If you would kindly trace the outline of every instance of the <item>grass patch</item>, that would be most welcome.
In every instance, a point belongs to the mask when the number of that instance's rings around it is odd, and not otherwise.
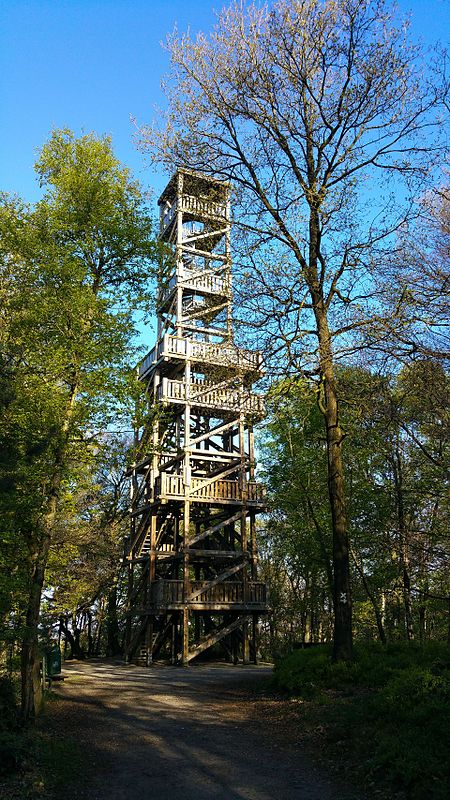
[[[80,789],[84,788],[87,777],[86,760],[81,744],[70,737],[58,735],[51,731],[37,730],[37,766],[39,774],[41,793],[56,799],[67,797],[67,785],[76,786]]]
[[[51,798],[55,800],[67,798],[67,785],[76,785],[81,789],[85,785],[89,771],[82,743],[67,736],[63,730],[59,730],[50,724],[50,715],[46,714],[45,708],[34,726],[23,729],[18,725],[18,714],[15,687],[11,678],[2,677],[0,682],[0,797],[4,800],[39,800]],[[46,696],[46,703],[53,701],[51,693]]]
[[[81,788],[84,786],[85,769],[85,759],[79,743],[67,737],[58,738],[53,734],[37,727],[24,732],[16,732],[9,741],[20,756],[20,763],[16,762],[0,776],[0,795],[3,800],[38,800],[42,798],[53,798],[57,800],[67,797],[67,785],[76,785]]]
[[[399,793],[411,800],[446,800],[450,796],[449,787],[448,729],[450,714],[450,647],[437,643],[425,647],[397,644],[384,648],[376,645],[356,646],[354,662],[333,664],[327,646],[295,651],[276,664],[272,687],[308,700],[303,718],[310,733],[319,730],[326,743],[326,749],[335,760],[343,761],[369,785],[381,786],[392,793]]]

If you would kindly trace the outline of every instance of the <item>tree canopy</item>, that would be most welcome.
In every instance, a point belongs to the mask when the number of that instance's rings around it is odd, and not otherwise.
[[[6,508],[6,537],[9,559],[14,559],[21,550],[26,556],[21,585],[26,612],[22,646],[23,712],[25,719],[34,713],[33,676],[37,662],[37,627],[46,567],[62,506],[95,460],[96,453],[104,447],[110,425],[130,416],[135,380],[131,367],[136,357],[134,312],[139,308],[148,310],[152,264],[155,254],[150,214],[141,188],[114,156],[110,139],[90,134],[77,138],[70,130],[55,131],[40,152],[35,171],[45,194],[32,208],[17,198],[3,196],[0,209],[2,290],[1,349],[5,385],[0,432],[10,456],[1,464],[1,502]]]
[[[448,625],[446,560],[448,433],[448,377],[437,360],[426,359],[406,366],[397,375],[380,375],[358,368],[343,368],[338,371],[343,421],[347,432],[346,461],[348,468],[347,492],[355,609],[354,630],[359,641],[377,637],[382,641],[446,639]],[[329,641],[331,626],[332,579],[330,557],[331,523],[329,512],[323,502],[327,482],[324,438],[313,390],[306,382],[283,382],[273,387],[270,394],[269,420],[262,448],[265,477],[269,488],[270,512],[261,532],[263,569],[275,601],[269,646],[272,652],[286,652],[294,643]]]

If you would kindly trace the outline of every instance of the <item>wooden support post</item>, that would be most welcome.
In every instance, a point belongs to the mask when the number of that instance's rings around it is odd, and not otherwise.
[[[171,664],[174,665],[177,663],[178,643],[178,619],[177,615],[174,615],[172,624],[171,629]]]
[[[246,464],[245,439],[245,428],[243,415],[241,413],[239,428],[239,444],[241,463],[241,473],[242,487],[246,486]],[[248,549],[247,516],[246,497],[242,508],[241,523],[241,543],[243,556],[247,559]],[[242,655],[243,663],[249,663],[249,650],[248,627],[247,621],[245,620],[242,627]],[[246,560],[242,575],[244,604],[249,601],[248,593],[248,569],[249,571],[248,561]]]
[[[147,607],[152,601],[152,597],[153,587],[156,575],[156,551],[157,529],[157,515],[153,513],[150,519],[150,548],[148,568],[148,584]],[[147,667],[152,663],[153,635],[154,633],[153,617],[149,614],[148,619],[145,639],[147,654]]]
[[[249,515],[250,536],[251,570],[251,579],[256,581],[257,573],[257,559],[256,536],[256,522],[254,510],[250,510]]]
[[[189,541],[190,525],[190,505],[189,494],[191,481],[190,442],[190,435],[191,413],[189,401],[185,404],[184,421],[184,476],[185,494],[183,528],[183,538],[185,545]],[[182,661],[184,665],[188,665],[189,643],[189,609],[185,606],[183,613],[183,638]],[[186,603],[188,599],[190,591],[190,571],[189,554],[186,548],[183,552],[183,592],[184,602]],[[191,366],[190,361],[187,359],[185,367],[185,376],[186,396],[190,396]]]
[[[183,666],[187,666],[189,663],[189,611],[186,606],[183,610],[182,638],[182,662]]]
[[[183,184],[183,176],[180,172],[177,177],[177,211],[176,228],[177,232],[176,249],[176,264],[177,278],[182,278],[183,268],[182,250],[183,234],[183,219],[182,206]],[[176,333],[177,337],[182,337],[183,330],[182,327],[182,311],[183,289],[178,280],[177,282],[176,328]]]
[[[237,665],[239,658],[239,646],[238,631],[234,630],[231,634],[232,645],[233,665]]]
[[[255,481],[255,458],[254,437],[254,433],[253,428],[251,425],[248,429],[249,457],[249,477],[251,481]]]
[[[129,650],[131,641],[132,629],[132,620],[131,616],[132,606],[133,582],[133,569],[134,571],[133,563],[128,563],[127,588],[127,604],[126,608],[127,612],[125,634],[125,645],[124,649],[125,653],[125,662],[128,663],[130,659],[130,654]]]
[[[201,620],[200,615],[197,611],[194,616],[195,631],[195,635],[194,640],[197,645],[201,637]]]
[[[250,649],[249,638],[248,621],[247,619],[243,622],[242,631],[243,636],[242,651],[242,656],[243,664],[249,664],[250,660]]]

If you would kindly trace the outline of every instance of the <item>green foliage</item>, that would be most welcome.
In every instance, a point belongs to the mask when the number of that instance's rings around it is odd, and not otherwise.
[[[317,405],[316,393],[306,381],[285,380],[273,386],[268,396],[269,419],[261,449],[263,477],[269,489],[270,513],[267,523],[259,534],[262,574],[269,583],[273,610],[271,621],[272,630],[270,646],[273,655],[289,648],[297,641],[318,639],[320,628],[326,632],[330,627],[331,565],[331,521],[327,501],[326,452],[322,417]]]
[[[439,362],[424,358],[402,369],[397,375],[375,375],[365,369],[341,366],[338,372],[342,427],[345,432],[344,453],[347,469],[346,491],[348,507],[353,574],[354,630],[356,640],[368,640],[384,636],[391,640],[416,637],[420,639],[445,638],[448,621],[445,558],[447,530],[446,515],[446,475],[448,428],[448,378]],[[328,485],[323,425],[313,385],[303,380],[283,380],[269,392],[269,419],[261,453],[271,502],[270,515],[261,534],[264,578],[270,583],[273,607],[271,646],[275,655],[301,641],[329,641],[329,619],[331,600],[331,525],[327,501]]]
[[[1,730],[15,727],[17,720],[17,705],[16,688],[13,680],[11,676],[6,674],[0,674],[0,728]]]
[[[39,599],[51,546],[73,553],[72,537],[81,518],[79,496],[95,495],[95,471],[107,444],[111,426],[129,428],[138,389],[133,367],[138,355],[136,344],[136,313],[146,314],[152,306],[152,283],[156,250],[152,235],[152,222],[143,191],[115,157],[109,138],[90,134],[77,138],[70,130],[55,131],[41,150],[35,169],[45,194],[33,208],[14,197],[0,196],[0,361],[3,368],[0,407],[0,442],[4,455],[0,459],[0,497],[2,553],[1,566],[14,577],[0,593],[0,634],[17,636],[25,631],[35,649]],[[16,621],[28,614],[27,628],[19,628]],[[71,559],[60,557],[61,574]],[[52,570],[52,587],[58,585],[57,569]]]
[[[13,678],[6,674],[0,674],[0,773],[1,777],[17,772],[26,762],[28,751],[28,739],[20,733],[18,725],[18,715],[16,686]]]
[[[361,772],[367,781],[375,781],[394,790],[402,790],[410,800],[444,800],[448,795],[447,750],[446,746],[450,708],[450,649],[448,645],[434,642],[422,647],[397,643],[384,648],[379,645],[357,645],[354,663],[332,663],[330,649],[322,647],[294,651],[276,665],[273,683],[274,688],[307,698],[311,703],[309,711],[314,723],[325,726],[326,738],[333,753],[342,757],[343,746],[349,763],[361,763]]]
[[[68,629],[77,639],[80,648],[75,657],[83,653],[90,655],[104,654],[108,644],[108,616],[105,611],[110,593],[115,592],[120,575],[124,539],[129,529],[128,514],[129,490],[125,472],[130,443],[126,437],[108,436],[93,461],[84,472],[80,472],[76,483],[70,487],[70,493],[66,494],[61,512],[61,521],[54,533],[47,569],[47,582],[51,589],[43,604],[43,622],[49,635],[55,637],[63,620],[64,633]]]
[[[18,772],[25,768],[30,763],[30,739],[28,735],[18,730],[16,731],[0,731],[0,776],[5,777]]]

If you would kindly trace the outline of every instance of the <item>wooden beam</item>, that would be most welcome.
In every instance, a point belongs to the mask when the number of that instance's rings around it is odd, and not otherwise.
[[[135,630],[132,635],[131,640],[128,644],[125,654],[128,658],[135,650],[141,636],[144,632],[148,624],[148,620],[147,615],[140,623]]]
[[[232,420],[234,421],[224,423],[214,428],[209,430],[205,433],[198,437],[191,439],[191,446],[199,443],[215,435],[218,435],[234,427],[237,427],[239,420]]]
[[[224,637],[237,628],[241,626],[246,617],[240,615],[237,619],[223,627],[215,630],[205,638],[188,653],[187,660],[190,661],[202,652],[210,647],[219,641]]]
[[[222,236],[226,232],[226,228],[222,229],[219,229],[196,235],[189,238],[185,238],[183,241],[183,245],[189,244],[191,242],[195,242],[201,239],[216,238]]]
[[[183,251],[196,256],[204,256],[211,260],[221,261],[225,265],[221,268],[216,268],[222,270],[220,271],[225,271],[227,266],[225,262],[228,260],[228,256],[225,254],[211,253],[211,251],[203,250],[199,248],[195,247],[190,247],[186,246],[186,240],[183,244]],[[214,273],[216,269],[212,268],[205,271],[205,275],[207,273]],[[202,270],[197,274],[203,274]]]
[[[205,481],[201,478],[197,478],[197,480],[202,480],[202,483],[194,489],[189,488],[189,496],[195,501],[195,493],[201,491],[208,486],[214,483],[218,480],[222,480],[229,475],[234,472],[238,471],[240,467],[240,463],[241,462],[237,461],[230,467],[224,471],[219,472],[214,474],[213,477],[209,478]]]
[[[190,602],[196,597],[202,594],[225,580],[232,575],[242,570],[246,564],[243,562],[236,565],[221,573],[215,578],[213,580],[206,583],[200,588],[191,593],[186,599],[186,602]]]
[[[216,463],[221,461],[229,463],[237,460],[236,454],[223,451],[215,452],[208,450],[200,450],[194,449],[190,454],[191,459],[195,460],[216,462]]]
[[[218,531],[223,527],[232,523],[236,521],[240,518],[242,514],[242,510],[239,510],[236,514],[218,523],[204,531],[198,534],[194,537],[188,540],[184,545],[189,548],[194,544],[212,534]]]
[[[151,507],[150,509],[145,510],[140,521],[134,536],[130,541],[130,554],[132,554],[135,549],[139,544],[142,545],[141,538],[145,539],[147,528],[149,523],[151,519]]]
[[[236,559],[237,552],[233,550],[216,550],[204,549],[204,550],[192,548],[187,548],[186,550],[191,556],[211,558],[229,558]]]
[[[171,630],[173,623],[173,614],[170,614],[166,623],[162,629],[157,635],[151,649],[151,654],[152,658],[156,657],[166,638],[168,634]]]

